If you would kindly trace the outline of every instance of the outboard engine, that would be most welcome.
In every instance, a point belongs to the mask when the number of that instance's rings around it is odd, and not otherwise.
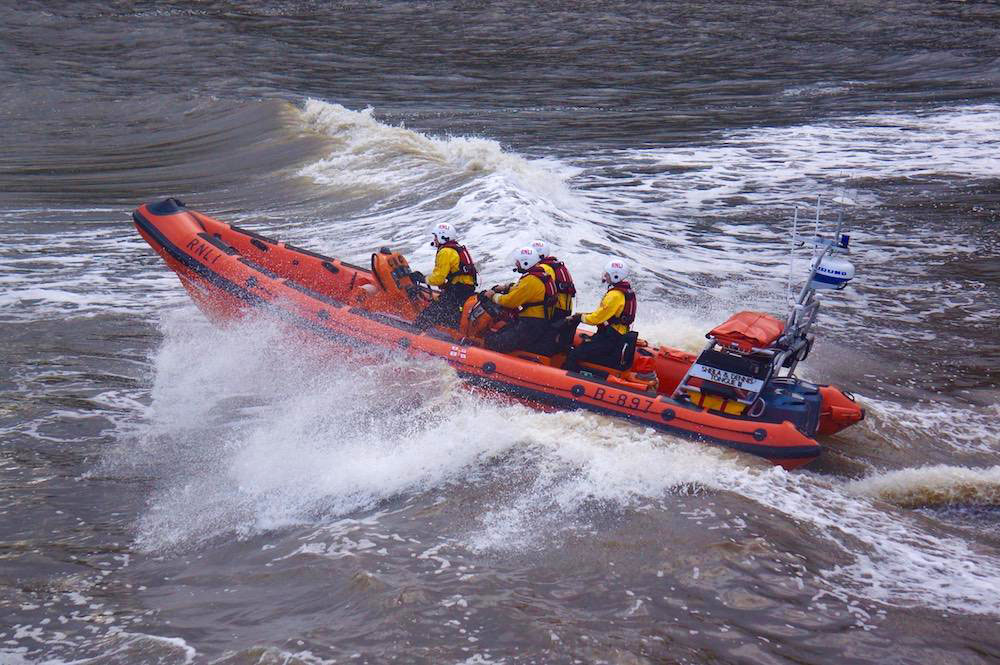
[[[819,426],[822,400],[818,385],[794,377],[774,377],[760,393],[754,416],[765,422],[781,423],[788,420],[801,432],[808,436],[814,436]]]

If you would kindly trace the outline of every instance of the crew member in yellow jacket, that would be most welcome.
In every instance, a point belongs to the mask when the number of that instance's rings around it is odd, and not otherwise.
[[[628,265],[621,259],[611,259],[606,265],[601,283],[608,283],[608,289],[597,309],[588,314],[576,314],[566,319],[566,325],[573,326],[582,323],[598,326],[598,332],[570,351],[564,368],[571,371],[579,371],[581,362],[586,361],[612,367],[618,367],[624,349],[625,337],[634,321],[636,310],[636,298],[627,279],[629,274]]]
[[[446,222],[440,222],[431,227],[432,244],[437,250],[434,269],[430,275],[426,277],[426,284],[440,288],[439,296],[420,313],[414,323],[419,329],[425,329],[434,324],[458,329],[463,305],[467,298],[475,293],[475,287],[477,283],[477,271],[468,250],[457,242],[454,227]],[[413,272],[413,277],[418,281],[424,281],[422,273]]]
[[[511,317],[516,316],[516,320],[498,331],[487,333],[484,340],[487,348],[501,352],[508,352],[518,348],[546,355],[552,354],[555,334],[550,323],[556,301],[556,291],[553,279],[539,264],[539,256],[533,247],[527,246],[516,250],[511,255],[514,270],[522,274],[520,280],[503,293],[495,288],[487,291],[483,294],[505,309]]]
[[[572,314],[573,306],[573,301],[576,291],[572,277],[566,265],[552,254],[552,250],[547,242],[543,240],[535,240],[530,244],[540,256],[539,263],[553,279],[556,287],[557,299],[553,314],[553,325],[557,327],[556,347],[558,352],[568,351],[572,344],[575,332],[575,326],[565,325],[560,325],[561,321]]]

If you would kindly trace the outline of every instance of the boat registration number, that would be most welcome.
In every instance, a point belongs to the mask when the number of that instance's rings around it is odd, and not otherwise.
[[[653,404],[653,400],[638,397],[623,393],[619,393],[607,391],[603,388],[595,388],[592,398],[614,405],[644,412],[648,412]]]
[[[764,381],[753,377],[739,374],[706,365],[696,363],[692,366],[690,374],[693,376],[717,383],[734,387],[752,392],[760,392],[764,385]]]

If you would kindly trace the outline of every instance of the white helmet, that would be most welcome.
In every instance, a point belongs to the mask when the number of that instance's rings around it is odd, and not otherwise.
[[[509,257],[509,261],[514,264],[514,271],[519,272],[526,272],[538,263],[540,257],[537,251],[531,245],[514,250]]]
[[[535,250],[538,254],[542,258],[550,256],[551,252],[548,244],[545,240],[535,239],[530,244]]]
[[[629,278],[629,269],[627,264],[623,259],[617,258],[612,258],[605,266],[605,270],[601,281],[613,285],[625,280]]]
[[[444,243],[451,240],[455,240],[457,235],[453,226],[446,222],[439,222],[431,226],[430,231],[432,238],[432,244]]]

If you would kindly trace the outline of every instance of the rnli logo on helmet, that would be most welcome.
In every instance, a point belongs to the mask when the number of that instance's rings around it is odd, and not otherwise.
[[[520,254],[524,256],[525,255],[529,256],[533,254],[535,251],[531,248],[523,248],[520,250]]]
[[[615,269],[620,269],[624,267],[624,265],[620,262],[615,261],[610,264],[611,267]]]

